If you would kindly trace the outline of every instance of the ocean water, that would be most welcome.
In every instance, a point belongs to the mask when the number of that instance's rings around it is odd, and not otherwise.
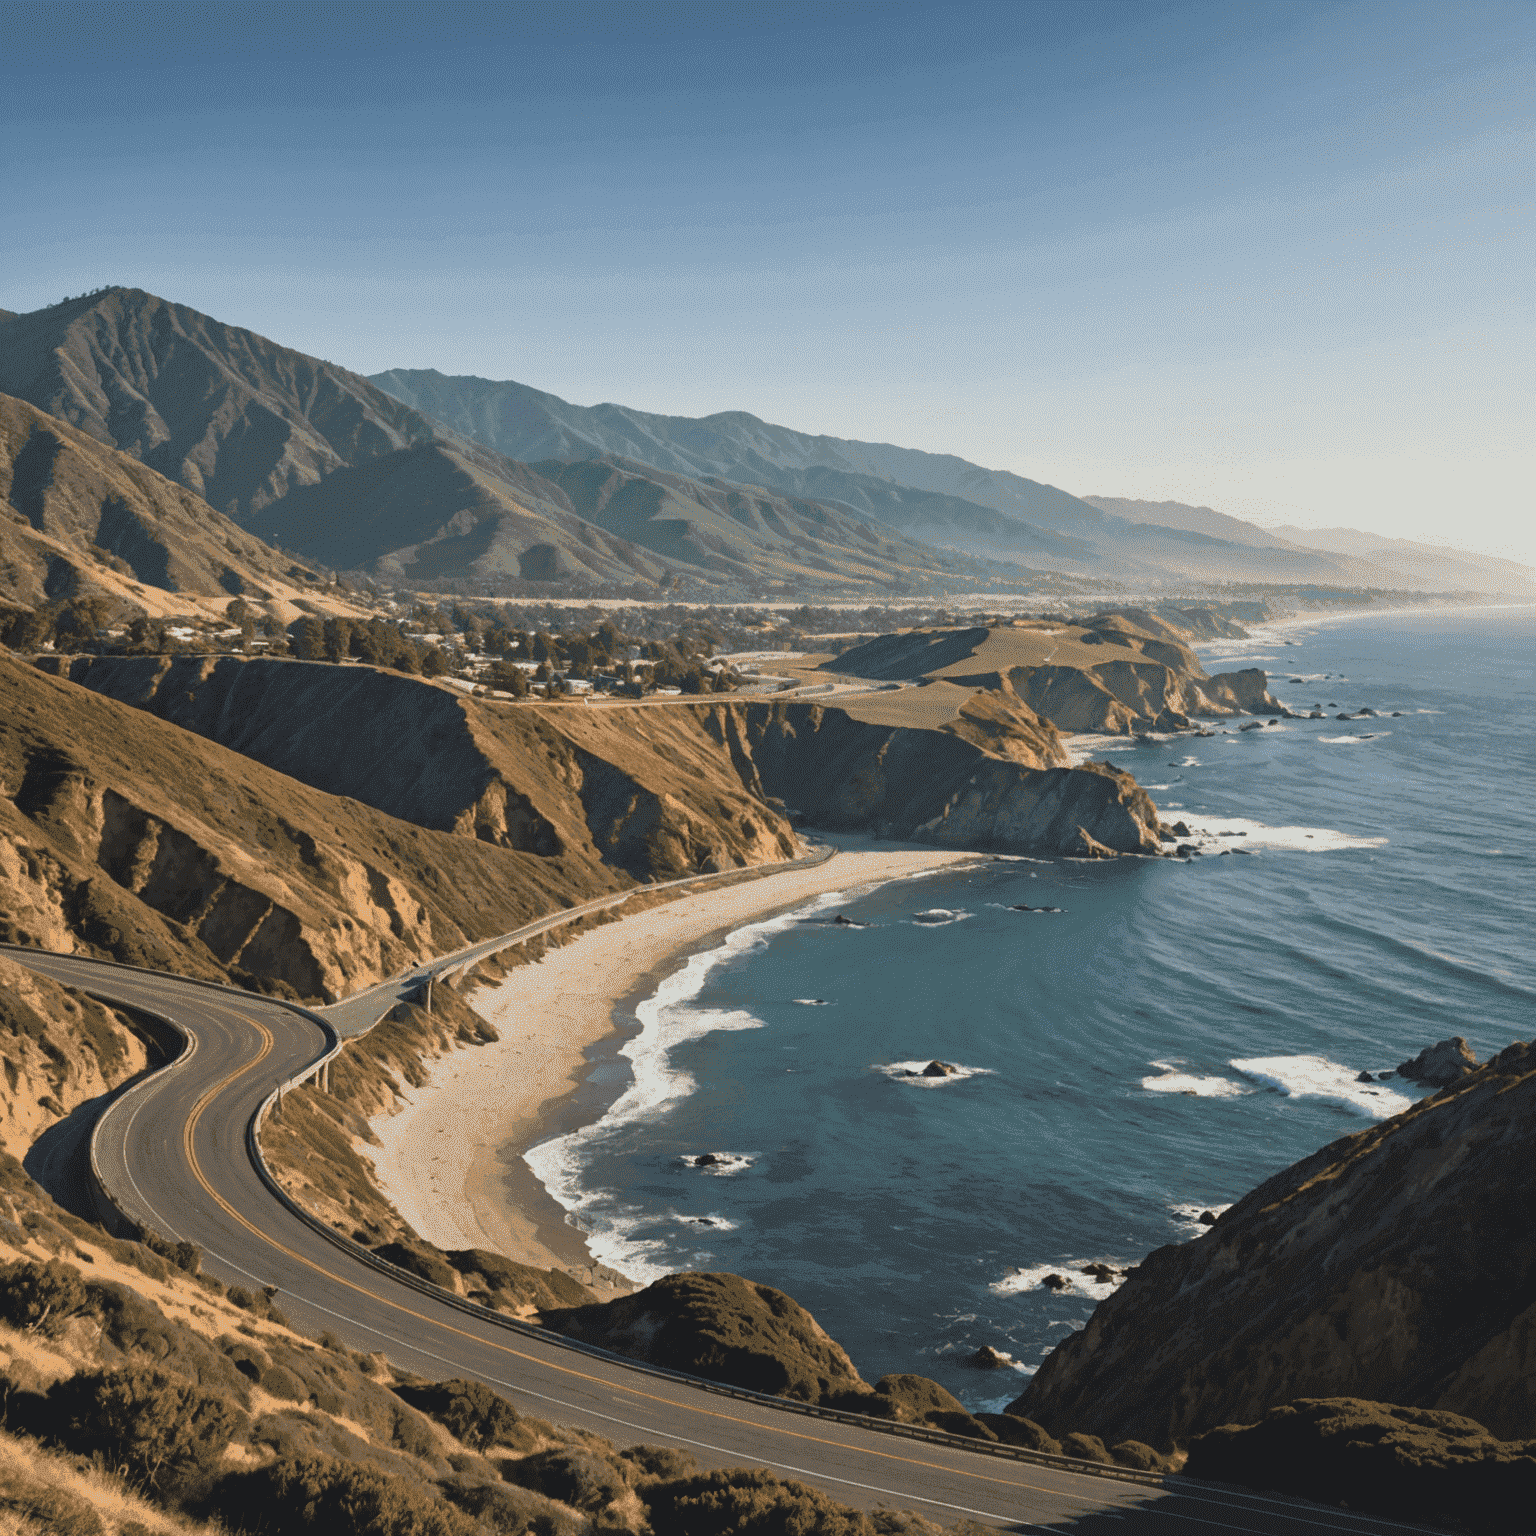
[[[666,980],[620,1049],[630,1083],[602,1121],[530,1151],[529,1163],[589,1234],[596,1257],[642,1280],[683,1268],[728,1269],[788,1290],[845,1346],[866,1379],[905,1370],[938,1378],[972,1408],[998,1408],[1115,1284],[1081,1273],[1087,1263],[1131,1266],[1158,1245],[1198,1238],[1202,1210],[1219,1211],[1285,1165],[1410,1103],[1421,1091],[1399,1079],[1360,1083],[1451,1033],[1464,1035],[1481,1056],[1536,1032],[1536,820],[1532,810],[1534,609],[1380,616],[1277,629],[1249,642],[1202,647],[1208,671],[1260,664],[1292,708],[1328,707],[1329,718],[1196,738],[1090,744],[1138,776],[1169,821],[1185,820],[1210,851],[1193,861],[994,861],[832,897],[737,933]],[[981,1373],[963,1363],[983,1343],[1011,1355],[1015,1370]],[[913,1076],[934,1058],[962,1069],[941,1079]],[[1333,716],[1368,704],[1379,718],[1342,722]],[[1064,1291],[1040,1285],[1053,1272],[1070,1280]],[[832,926],[838,912],[869,926]]]

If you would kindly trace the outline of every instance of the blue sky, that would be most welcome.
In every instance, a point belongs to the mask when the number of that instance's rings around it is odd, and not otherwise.
[[[523,380],[585,404],[607,399],[683,415],[738,408],[805,429],[947,451],[1090,494],[1180,498],[1264,521],[1365,527],[1536,559],[1531,477],[1531,83],[1536,6],[1499,0],[1291,0],[694,5],[16,4],[0,0],[0,166],[9,214],[0,226],[0,306],[27,310],[108,282],[138,285],[364,372],[412,365]]]

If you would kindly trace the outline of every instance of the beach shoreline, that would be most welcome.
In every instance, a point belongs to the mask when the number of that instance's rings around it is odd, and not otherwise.
[[[426,1065],[426,1085],[402,1088],[396,1107],[369,1122],[380,1145],[360,1149],[373,1163],[377,1185],[418,1235],[441,1249],[485,1248],[536,1268],[559,1268],[607,1293],[630,1288],[629,1280],[594,1263],[584,1237],[523,1159],[530,1147],[598,1120],[623,1091],[627,1073],[616,1048],[638,1028],[633,1010],[693,954],[713,947],[731,932],[831,892],[855,890],[987,857],[981,854],[840,837],[838,853],[825,864],[688,896],[603,924],[466,996],[470,1004],[501,1036],[494,1044],[457,1047]]]

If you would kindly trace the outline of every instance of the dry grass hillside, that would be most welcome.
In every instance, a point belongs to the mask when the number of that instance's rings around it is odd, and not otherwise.
[[[358,802],[323,793],[165,722],[9,659],[0,658],[0,933],[6,940],[212,977],[227,974],[309,998],[336,998],[433,954],[503,931],[583,897],[627,882],[589,851],[552,859],[396,819]]]
[[[456,433],[347,370],[139,290],[117,288],[0,321],[0,387],[174,480],[254,533],[333,566],[415,584],[464,577],[659,585],[680,577],[709,587],[772,582],[806,590],[1022,575],[1022,570],[917,543],[844,506],[691,479],[620,460],[590,466],[542,465],[543,473]]]
[[[271,660],[78,658],[57,663],[72,679],[233,747],[284,773],[410,820],[556,858],[600,859],[637,875],[723,869],[788,856],[794,843],[774,800],[795,809],[813,826],[878,833],[946,846],[1026,853],[1158,852],[1161,830],[1155,807],[1129,775],[1101,766],[1067,767],[1056,735],[1007,688],[976,696],[938,729],[873,723],[831,704],[745,700],[625,705],[506,703],[471,700],[389,671]]]
[[[0,322],[0,387],[141,461],[197,494],[218,510],[243,522],[297,485],[313,484],[329,471],[434,438],[434,424],[358,376],[137,289],[113,288]]]
[[[20,400],[0,394],[0,489],[9,515],[0,520],[0,597],[28,605],[90,593],[119,598],[152,612],[169,594],[215,599],[220,606],[242,593],[253,602],[301,598],[316,574],[295,564],[215,511],[197,496],[124,453],[112,450],[84,432]]]
[[[917,630],[878,637],[823,663],[823,670],[880,680],[946,684],[956,688],[998,689],[1005,684],[1037,715],[1063,733],[1115,734],[1187,728],[1193,718],[1282,710],[1268,690],[1266,674],[1256,668],[1209,677],[1188,644],[1190,633],[1143,609],[1129,609],[1078,622],[1031,620],[958,629]]]

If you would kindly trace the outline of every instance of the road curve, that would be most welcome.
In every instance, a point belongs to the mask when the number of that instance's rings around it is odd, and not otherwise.
[[[802,1479],[857,1507],[910,1507],[945,1525],[964,1517],[1007,1529],[1142,1527],[1146,1532],[1220,1529],[1269,1536],[1371,1536],[1410,1528],[1337,1510],[1168,1479],[1160,1484],[1122,1481],[979,1453],[960,1444],[911,1439],[843,1420],[809,1416],[765,1400],[723,1392],[586,1351],[375,1269],[328,1238],[276,1196],[253,1158],[256,1119],[275,1090],[329,1053],[335,1036],[316,1014],[252,994],[78,957],[5,946],[6,954],[30,969],[103,1000],[165,1019],[189,1042],[178,1058],[116,1099],[99,1122],[91,1147],[97,1177],[124,1213],[170,1238],[197,1243],[209,1269],[229,1284],[278,1287],[279,1304],[296,1326],[314,1333],[329,1328],[356,1350],[382,1350],[397,1366],[437,1380],[453,1374],[479,1378],[528,1412],[600,1433],[622,1445],[640,1442],[686,1446],[706,1466],[755,1465]]]

